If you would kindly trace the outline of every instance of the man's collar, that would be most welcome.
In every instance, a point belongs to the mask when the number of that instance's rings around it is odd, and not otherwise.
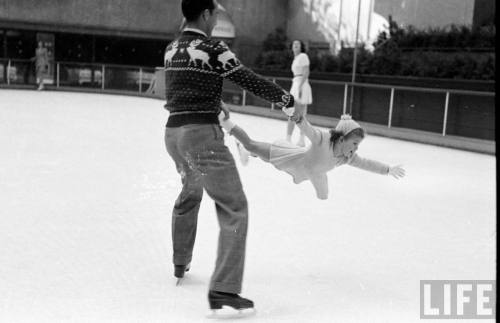
[[[203,31],[197,28],[193,28],[187,27],[183,29],[183,32],[191,32],[200,34],[208,38],[208,35]]]

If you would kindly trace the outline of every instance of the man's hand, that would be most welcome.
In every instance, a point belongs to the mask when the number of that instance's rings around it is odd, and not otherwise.
[[[222,101],[220,101],[220,107],[222,111],[224,114],[224,119],[222,120],[228,120],[230,116],[230,111],[227,105]]]

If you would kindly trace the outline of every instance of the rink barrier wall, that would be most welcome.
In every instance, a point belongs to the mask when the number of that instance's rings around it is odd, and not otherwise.
[[[495,155],[495,93],[488,91],[473,91],[453,88],[449,89],[414,87],[390,84],[354,83],[347,81],[320,80],[309,80],[313,89],[314,103],[308,107],[309,118],[313,124],[328,127],[334,126],[340,115],[346,112],[352,114],[354,118],[364,124],[370,133],[382,136]],[[66,62],[56,62],[53,76],[49,78],[46,87],[58,90],[140,96],[163,99],[165,91],[163,68],[147,68],[139,66],[131,66]],[[284,118],[280,110],[273,105],[241,89],[229,82],[224,82],[223,100],[232,105],[234,111],[275,118]],[[35,82],[30,62],[25,60],[0,60],[0,87],[19,88],[35,88]],[[268,78],[286,89],[292,85],[290,78],[280,76]]]

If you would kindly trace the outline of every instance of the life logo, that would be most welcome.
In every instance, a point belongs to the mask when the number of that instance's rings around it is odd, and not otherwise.
[[[492,280],[420,280],[420,319],[490,319],[495,318],[496,304],[496,281]]]

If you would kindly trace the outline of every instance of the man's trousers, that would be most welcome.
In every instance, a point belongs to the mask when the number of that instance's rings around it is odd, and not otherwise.
[[[233,156],[224,143],[224,134],[218,124],[190,124],[179,127],[166,127],[165,138],[166,148],[175,163],[177,171],[181,176],[183,188],[174,205],[172,220],[173,260],[175,265],[186,265],[191,262],[197,227],[198,213],[204,190],[214,200],[220,229],[216,262],[209,289],[213,290],[237,294],[241,293],[245,256],[245,250],[248,220],[248,207],[247,202]]]

